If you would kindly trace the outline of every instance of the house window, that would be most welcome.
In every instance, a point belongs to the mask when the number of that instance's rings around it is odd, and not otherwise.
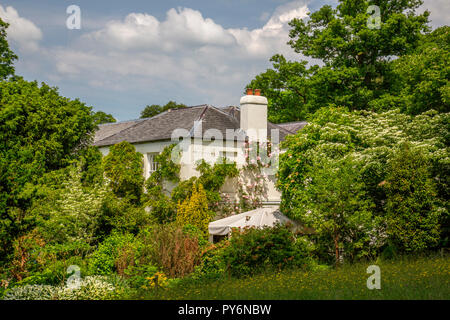
[[[149,171],[149,175],[150,175],[158,169],[158,164],[155,160],[157,154],[147,154],[148,164]]]

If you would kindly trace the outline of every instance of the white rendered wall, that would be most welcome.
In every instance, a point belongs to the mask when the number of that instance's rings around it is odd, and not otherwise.
[[[230,161],[236,161],[238,169],[242,168],[245,163],[243,160],[243,141],[217,141],[209,142],[200,140],[192,141],[186,144],[181,160],[180,175],[181,180],[186,180],[194,176],[199,176],[199,173],[195,169],[197,165],[196,161],[203,159],[211,164],[225,153]],[[171,141],[157,141],[153,142],[134,144],[137,151],[143,154],[144,162],[144,176],[147,180],[149,176],[149,165],[146,153],[154,154],[162,152],[165,147],[175,143]],[[264,198],[264,202],[279,202],[281,198],[281,193],[275,187],[275,175],[266,177],[266,193]],[[221,191],[230,195],[231,198],[238,200],[238,185],[236,177],[235,179],[229,179],[223,186]],[[109,147],[100,147],[99,149],[105,157],[109,152]],[[171,183],[166,183],[164,186],[169,192],[176,186]]]

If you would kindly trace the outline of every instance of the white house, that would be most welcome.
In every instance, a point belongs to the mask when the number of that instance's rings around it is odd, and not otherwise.
[[[245,162],[245,141],[255,141],[264,142],[269,140],[276,145],[283,140],[287,135],[294,134],[306,125],[306,122],[295,122],[280,124],[273,124],[267,120],[267,99],[259,94],[259,90],[255,90],[255,96],[252,90],[248,90],[246,95],[241,98],[239,108],[232,106],[224,108],[219,108],[208,105],[194,106],[182,109],[172,109],[151,118],[141,119],[101,125],[95,136],[94,143],[104,155],[108,154],[110,146],[124,141],[128,141],[135,146],[136,150],[144,155],[144,175],[147,179],[158,166],[154,157],[167,146],[177,142],[182,148],[180,178],[184,180],[198,174],[195,169],[197,160],[204,159],[208,162],[212,162],[220,157],[235,161],[241,167]],[[275,170],[271,170],[266,178],[267,184],[263,204],[277,205],[280,201],[280,194],[274,187]],[[228,181],[223,187],[223,192],[236,196],[236,184],[232,181]]]

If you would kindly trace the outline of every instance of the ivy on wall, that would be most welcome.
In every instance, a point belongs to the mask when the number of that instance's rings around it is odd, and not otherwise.
[[[197,177],[192,177],[186,180],[180,180],[180,165],[171,159],[177,151],[175,144],[166,147],[155,159],[158,163],[158,169],[146,180],[147,200],[147,206],[151,208],[151,213],[158,222],[163,223],[175,220],[178,205],[192,197],[193,191],[201,185],[205,193],[208,210],[215,212],[217,219],[260,207],[267,192],[267,176],[263,169],[270,166],[271,144],[260,145],[253,143],[245,143],[245,150],[246,164],[239,170],[235,162],[231,163],[224,158],[220,158],[212,165],[203,160],[199,161],[196,166],[196,170],[201,174]],[[228,179],[234,179],[238,199],[232,199],[230,195],[220,191]],[[164,182],[178,183],[175,188],[170,192],[164,188]]]

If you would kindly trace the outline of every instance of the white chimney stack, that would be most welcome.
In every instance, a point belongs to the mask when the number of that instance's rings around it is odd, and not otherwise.
[[[243,96],[240,100],[240,125],[241,129],[247,133],[247,135],[251,141],[257,140],[261,142],[267,142],[267,108],[268,102],[267,98],[260,95],[260,90],[256,88],[254,96],[252,89],[247,89],[247,95]]]

